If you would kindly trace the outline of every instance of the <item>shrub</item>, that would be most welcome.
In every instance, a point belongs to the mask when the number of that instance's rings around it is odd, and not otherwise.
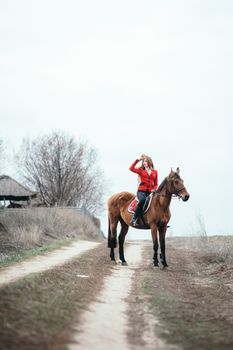
[[[4,236],[12,245],[20,247],[27,248],[48,243],[54,240],[58,240],[70,238],[76,238],[100,240],[103,236],[101,231],[95,224],[92,217],[82,214],[77,210],[70,208],[29,208],[25,209],[6,209],[1,213],[0,220],[6,232],[2,236],[2,240]]]

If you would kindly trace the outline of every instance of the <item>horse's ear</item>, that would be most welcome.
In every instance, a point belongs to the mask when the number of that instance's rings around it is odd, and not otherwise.
[[[179,167],[177,167],[176,172],[179,176],[180,173],[180,171]]]
[[[169,178],[171,178],[174,174],[174,172],[171,166],[171,172],[170,170]]]

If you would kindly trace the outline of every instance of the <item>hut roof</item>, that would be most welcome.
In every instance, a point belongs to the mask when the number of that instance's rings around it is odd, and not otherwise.
[[[37,193],[30,190],[26,187],[17,182],[17,181],[6,175],[2,175],[1,177],[0,175],[0,200],[13,200],[18,201],[23,200],[27,200],[31,198],[36,197]]]

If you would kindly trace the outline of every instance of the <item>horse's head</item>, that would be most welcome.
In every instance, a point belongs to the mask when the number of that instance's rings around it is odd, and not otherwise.
[[[181,197],[183,201],[187,201],[188,200],[190,196],[186,189],[184,185],[184,181],[182,180],[180,176],[180,171],[178,167],[175,172],[171,169],[171,171],[167,179],[169,183],[170,189],[169,188],[170,192],[171,193],[179,197],[180,199]]]

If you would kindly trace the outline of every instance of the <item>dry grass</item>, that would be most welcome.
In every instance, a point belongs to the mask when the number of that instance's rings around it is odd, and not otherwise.
[[[233,247],[233,241],[232,236],[219,236],[215,236],[203,237],[202,236],[198,237],[184,237],[183,244],[186,249],[197,251],[205,256],[206,260],[209,260],[209,263],[225,263],[230,266],[233,262],[233,253],[232,255]],[[178,239],[182,242],[181,238]]]
[[[27,209],[13,209],[3,210],[0,215],[1,228],[0,233],[0,260],[4,260],[8,256],[16,253],[20,253],[26,249],[44,246],[58,240],[83,239],[100,240],[104,237],[101,231],[96,225],[92,218],[82,214],[76,210],[69,209],[49,208],[31,208]]]
[[[135,302],[135,306],[131,306],[132,312],[130,313],[133,330],[129,335],[137,344],[141,343],[143,348],[143,341],[140,337],[144,330],[148,328],[148,321],[150,314],[160,321],[154,327],[154,332],[169,343],[178,345],[185,350],[229,350],[233,348],[233,330],[232,305],[233,275],[231,259],[228,254],[228,249],[233,244],[233,237],[208,237],[206,244],[201,244],[202,240],[197,237],[193,239],[176,238],[167,240],[167,253],[169,268],[153,270],[151,266],[152,258],[152,249],[149,243],[144,252],[144,265],[137,273],[137,279],[133,288]],[[141,324],[140,329],[135,328]]]
[[[41,228],[37,226],[32,224],[33,225],[29,225],[25,228],[26,227],[16,227],[14,231],[12,233],[12,242],[18,245],[22,246],[26,248],[31,248],[32,246],[39,245],[41,241],[43,232],[42,232]]]

